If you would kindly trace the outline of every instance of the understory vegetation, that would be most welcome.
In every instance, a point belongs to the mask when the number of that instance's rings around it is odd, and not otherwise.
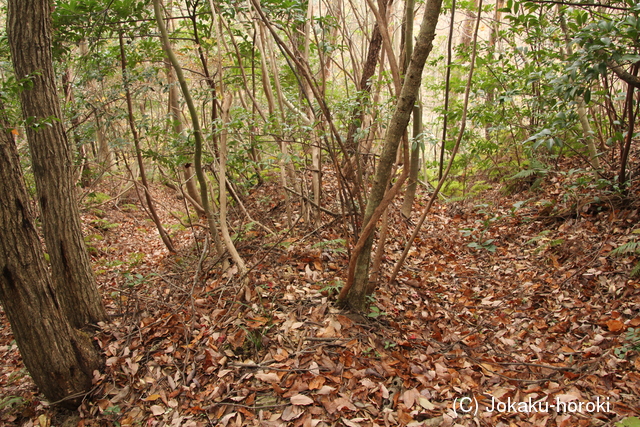
[[[0,36],[0,109],[18,150],[26,188],[41,228],[36,172],[26,133],[63,123],[73,154],[73,171],[84,240],[109,320],[92,326],[92,339],[104,362],[76,412],[46,402],[28,375],[4,310],[0,315],[0,424],[27,426],[513,426],[640,426],[640,152],[637,120],[640,58],[640,3],[633,0],[590,3],[503,0],[375,2],[254,0],[244,2],[220,0],[55,0],[51,9],[53,58],[63,117],[22,117],[19,95],[31,89],[36,76],[14,77],[6,34]],[[405,112],[407,130],[399,141],[388,181],[380,182],[385,154],[393,144],[387,131],[397,124],[411,68],[427,42],[421,38],[430,24],[436,29],[413,109]],[[497,402],[537,402],[548,410],[487,410]],[[438,22],[421,22],[434,7]]]

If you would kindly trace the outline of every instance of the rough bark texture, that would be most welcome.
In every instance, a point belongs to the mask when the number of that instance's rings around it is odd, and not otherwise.
[[[61,120],[62,116],[56,90],[51,51],[51,3],[46,0],[9,0],[8,6],[7,30],[15,72],[18,79],[28,78],[31,82],[21,93],[21,99],[23,115],[27,122],[26,130],[32,157],[32,164],[41,212],[45,240],[51,263],[54,288],[65,314],[76,328],[105,319],[106,315],[96,285],[81,230],[72,173],[71,150]]]
[[[382,36],[378,22],[374,26],[368,48],[366,61],[363,67],[358,89],[361,93],[360,98],[352,111],[347,134],[345,141],[345,147],[347,148],[349,155],[354,155],[359,151],[355,139],[356,132],[360,129],[364,120],[364,108],[368,104],[371,91],[372,82],[371,80],[375,73],[382,46]],[[387,11],[387,3],[382,1],[380,13],[386,15]]]
[[[376,209],[383,199],[388,184],[395,159],[399,143],[407,127],[420,86],[422,74],[426,60],[431,50],[441,6],[443,0],[429,0],[426,5],[425,12],[419,33],[394,114],[389,124],[382,153],[381,153],[375,179],[367,205],[362,229],[366,228]],[[368,287],[370,257],[374,234],[370,233],[362,250],[357,258],[349,262],[356,263],[354,281],[344,288],[339,298],[342,302],[351,307],[360,310],[365,308]]]
[[[92,372],[100,366],[98,354],[92,346],[90,338],[82,332],[73,329],[60,309],[50,281],[41,246],[29,207],[29,201],[21,171],[16,148],[11,134],[3,123],[0,133],[0,218],[0,298],[25,364],[35,383],[48,400],[54,403],[68,398],[61,403],[68,407],[78,407],[81,397],[92,388]]]

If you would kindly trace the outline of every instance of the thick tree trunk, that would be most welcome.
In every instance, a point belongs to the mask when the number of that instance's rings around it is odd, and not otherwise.
[[[14,67],[17,79],[28,79],[32,82],[21,92],[22,112],[27,123],[26,130],[32,157],[32,164],[40,206],[45,240],[51,263],[54,288],[65,314],[76,328],[103,320],[106,316],[96,285],[82,234],[73,182],[71,152],[62,122],[62,116],[56,89],[51,50],[51,3],[46,0],[9,0],[8,5],[8,35]]]
[[[92,372],[100,367],[100,359],[88,336],[72,327],[62,311],[53,289],[44,259],[42,248],[29,207],[29,200],[24,183],[17,152],[12,136],[3,122],[0,134],[0,219],[0,298],[25,364],[35,383],[48,400],[60,403],[68,407],[77,407],[83,397],[92,387]]]
[[[441,6],[443,0],[428,0],[420,30],[394,114],[389,124],[382,153],[381,153],[375,179],[367,205],[363,225],[363,230],[367,228],[369,222],[378,220],[374,215],[374,211],[381,213],[378,207],[383,200],[391,174],[399,143],[407,127],[420,86],[423,68],[427,58],[431,50]],[[365,309],[369,277],[369,266],[373,236],[373,231],[367,236],[363,231],[363,235],[359,238],[359,243],[365,243],[360,250],[352,254],[349,270],[353,277],[349,277],[338,299],[346,305],[358,310]],[[368,227],[372,231],[373,227]]]

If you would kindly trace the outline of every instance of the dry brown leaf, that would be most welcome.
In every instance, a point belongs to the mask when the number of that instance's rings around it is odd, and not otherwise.
[[[150,408],[151,413],[155,416],[158,416],[164,414],[165,410],[162,406],[158,405],[152,405]]]
[[[280,379],[277,373],[273,372],[266,373],[262,372],[259,372],[254,376],[258,379],[264,382],[270,383],[277,382],[280,380]]]
[[[335,388],[327,385],[323,385],[317,392],[317,394],[322,395],[328,395],[332,393],[332,392],[336,390]]]
[[[233,348],[236,349],[242,347],[245,341],[247,334],[246,330],[241,328],[232,335],[228,336],[227,339]]]
[[[414,405],[416,401],[420,396],[419,392],[416,388],[412,388],[414,389],[407,390],[403,393],[402,398],[403,401],[406,407],[410,410]]]
[[[325,384],[326,380],[326,378],[318,375],[313,378],[309,381],[309,389],[311,390],[315,390],[319,389]]]
[[[304,406],[306,405],[310,405],[314,403],[313,399],[305,395],[301,394],[296,394],[298,395],[295,395],[290,398],[290,402],[294,405],[300,405]]]
[[[286,407],[281,415],[281,419],[284,421],[291,421],[296,419],[300,417],[304,412],[304,410],[298,406],[292,405]]]
[[[619,320],[610,320],[605,324],[607,324],[608,330],[611,332],[618,332],[624,329],[624,323]]]
[[[343,417],[341,418],[341,422],[345,424],[348,427],[359,427],[362,425],[358,423],[347,419]]]

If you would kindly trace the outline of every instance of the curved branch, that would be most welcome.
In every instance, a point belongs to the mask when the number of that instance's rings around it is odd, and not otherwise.
[[[613,60],[609,60],[606,64],[619,78],[635,88],[640,88],[640,77],[633,74],[625,70],[622,65]]]

